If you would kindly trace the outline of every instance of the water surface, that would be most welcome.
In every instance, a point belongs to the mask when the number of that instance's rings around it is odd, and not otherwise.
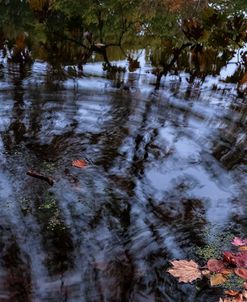
[[[153,76],[144,72],[145,68],[120,76],[115,80],[107,79],[97,63],[86,66],[85,77],[78,79],[50,80],[47,65],[37,61],[31,68],[21,72],[17,66],[12,64],[2,78],[0,89],[0,244],[0,301],[53,301],[84,302],[115,301],[153,302],[164,301],[217,301],[221,291],[217,289],[211,289],[204,283],[197,292],[195,286],[178,284],[176,280],[167,273],[168,261],[175,258],[195,258],[195,247],[208,244],[204,233],[221,234],[229,230],[235,234],[246,233],[247,195],[246,140],[246,102],[235,94],[236,88],[233,84],[226,84],[208,76],[203,84],[196,78],[192,83],[186,80],[187,75],[182,73],[180,77],[170,75],[163,80],[160,91],[155,89]],[[45,182],[26,176],[28,169],[34,169],[52,177],[56,181],[52,188]],[[83,170],[71,166],[73,159],[88,159],[89,166]],[[218,87],[212,86],[216,80]]]

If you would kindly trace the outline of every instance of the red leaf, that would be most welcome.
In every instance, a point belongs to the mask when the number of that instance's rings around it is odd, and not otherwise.
[[[236,257],[235,262],[237,267],[243,267],[247,268],[247,253],[245,252],[241,252],[243,253],[238,253]]]
[[[79,168],[85,168],[87,166],[87,162],[85,160],[81,159],[77,160],[73,160],[72,162],[72,166]]]
[[[234,254],[230,252],[224,252],[223,254],[224,258],[223,261],[235,266],[239,267],[243,267],[247,268],[247,254],[246,252],[242,252],[240,253]]]
[[[234,269],[235,274],[239,276],[244,279],[247,279],[247,269],[243,268],[238,268]]]
[[[224,264],[223,261],[215,259],[209,259],[207,263],[207,265],[208,269],[212,272],[219,272],[224,268]]]

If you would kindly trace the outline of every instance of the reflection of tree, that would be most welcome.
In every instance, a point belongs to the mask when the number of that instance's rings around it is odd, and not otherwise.
[[[246,165],[247,161],[247,152],[246,148],[247,138],[245,128],[246,112],[247,114],[246,107],[243,103],[243,111],[241,114],[242,118],[238,119],[244,121],[239,123],[231,120],[230,124],[226,123],[226,126],[220,132],[220,134],[213,148],[213,154],[227,169],[231,169],[237,166],[242,165]]]

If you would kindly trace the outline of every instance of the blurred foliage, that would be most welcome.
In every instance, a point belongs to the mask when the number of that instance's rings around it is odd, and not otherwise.
[[[63,64],[77,64],[81,70],[94,53],[101,55],[107,66],[112,67],[108,57],[108,50],[113,47],[118,47],[127,59],[127,49],[146,49],[153,66],[160,67],[158,74],[162,75],[171,70],[181,68],[184,54],[189,58],[189,68],[200,73],[217,73],[216,64],[222,66],[231,59],[235,52],[247,42],[247,22],[245,13],[246,5],[246,0],[231,1],[227,0],[123,0],[35,0],[0,0],[0,46],[3,55],[8,61],[23,64],[28,63],[35,59],[40,59],[56,66]]]

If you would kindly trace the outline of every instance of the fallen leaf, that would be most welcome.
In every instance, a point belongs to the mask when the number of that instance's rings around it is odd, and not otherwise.
[[[231,243],[236,246],[243,246],[247,244],[247,239],[242,239],[238,237],[235,237]]]
[[[215,259],[209,259],[207,263],[207,265],[208,269],[212,272],[219,272],[224,268],[224,264],[223,261]]]
[[[223,261],[229,263],[229,264],[234,265],[238,267],[246,267],[247,269],[247,254],[246,252],[242,252],[235,254],[231,252],[227,251],[228,252],[224,252],[223,255],[224,256]]]
[[[245,299],[247,299],[247,291],[245,290],[241,292],[243,293],[242,294]]]
[[[173,260],[175,261],[171,261],[171,263],[173,266],[173,268],[169,269],[168,272],[173,276],[179,278],[179,282],[183,282],[186,283],[191,282],[197,279],[202,277],[202,275],[199,269],[198,264],[191,260],[190,261],[184,260]]]
[[[243,297],[244,296],[240,295],[235,297],[230,297],[226,298],[226,297],[222,299],[221,297],[219,301],[220,302],[244,302]]]
[[[243,268],[237,268],[235,269],[234,270],[235,274],[244,279],[247,279],[247,269]]]
[[[239,251],[247,251],[247,246],[240,246],[239,249]]]
[[[81,159],[77,160],[73,160],[72,162],[72,166],[79,168],[85,168],[87,166],[87,162],[85,160]]]
[[[247,253],[245,252],[240,252],[242,253],[238,253],[236,256],[235,261],[237,267],[242,267],[247,268]]]
[[[225,268],[224,268],[219,272],[224,275],[228,275],[233,273],[233,269]]]
[[[216,274],[211,276],[210,278],[210,282],[211,286],[215,286],[223,284],[227,280],[222,274],[218,273]]]

